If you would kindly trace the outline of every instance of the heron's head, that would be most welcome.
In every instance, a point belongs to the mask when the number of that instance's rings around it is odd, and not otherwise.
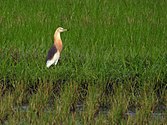
[[[64,32],[68,30],[61,27],[58,27],[56,31],[62,33],[60,32]]]

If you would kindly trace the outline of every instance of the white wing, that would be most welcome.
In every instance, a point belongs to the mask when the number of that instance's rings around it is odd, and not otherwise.
[[[56,63],[54,64],[56,65],[60,57],[60,52],[58,50],[54,55],[54,57],[52,59],[47,61],[46,66],[48,69],[52,64]]]

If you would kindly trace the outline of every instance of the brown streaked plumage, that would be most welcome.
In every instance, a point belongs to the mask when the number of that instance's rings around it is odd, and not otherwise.
[[[56,65],[60,57],[60,54],[62,50],[63,44],[62,46],[62,41],[60,35],[61,32],[67,31],[67,29],[62,29],[64,28],[60,27],[58,28],[57,28],[54,34],[54,44],[50,49],[48,52],[48,54],[46,60],[46,65],[48,68],[53,64],[55,64]]]

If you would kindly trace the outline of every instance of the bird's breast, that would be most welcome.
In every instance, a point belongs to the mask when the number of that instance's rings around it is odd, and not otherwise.
[[[62,42],[63,41],[59,40],[57,42],[56,40],[56,45],[57,51],[58,49],[61,53],[63,47]]]

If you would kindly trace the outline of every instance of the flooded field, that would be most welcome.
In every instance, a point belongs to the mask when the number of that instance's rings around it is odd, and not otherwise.
[[[84,84],[80,85],[76,83],[71,83],[57,84],[57,85],[50,83],[41,83],[36,86],[32,86],[28,89],[26,84],[19,84],[14,88],[9,91],[7,91],[5,86],[1,86],[1,96],[0,107],[1,117],[0,115],[1,124],[36,124],[40,123],[45,124],[139,124],[166,124],[166,103],[164,98],[157,98],[156,93],[151,90],[142,90],[138,91],[138,96],[133,90],[134,88],[129,89],[126,85],[120,85],[112,84],[112,90],[108,90],[104,87],[96,84]]]

